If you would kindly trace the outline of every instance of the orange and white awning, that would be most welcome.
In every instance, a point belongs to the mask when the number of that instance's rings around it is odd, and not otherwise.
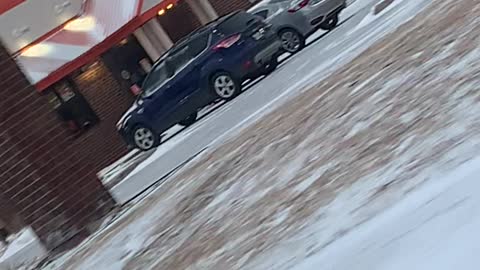
[[[86,2],[84,14],[64,25],[60,30],[41,39],[41,41],[26,48],[20,52],[16,58],[17,62],[32,83],[36,85],[38,90],[43,90],[80,67],[90,62],[134,31],[144,23],[156,15],[158,11],[175,4],[177,0],[157,0],[153,5],[151,0],[91,0]],[[146,4],[151,5],[147,10]]]

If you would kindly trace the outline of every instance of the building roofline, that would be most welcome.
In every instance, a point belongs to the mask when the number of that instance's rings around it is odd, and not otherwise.
[[[176,4],[177,0],[166,0],[153,7],[142,14],[140,14],[143,0],[140,0],[137,9],[137,16],[135,17],[126,24],[106,38],[75,59],[65,64],[42,79],[35,84],[37,91],[42,92],[52,85],[59,81],[81,67],[96,60],[99,56],[126,37],[154,17],[155,17],[160,9],[165,9],[168,5],[172,3]],[[52,30],[50,35],[59,30],[57,28],[56,31]]]

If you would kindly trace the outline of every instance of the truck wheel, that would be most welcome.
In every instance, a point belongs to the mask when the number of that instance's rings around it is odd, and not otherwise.
[[[339,19],[338,14],[335,14],[325,20],[320,26],[321,29],[324,30],[328,31],[332,30],[337,27]]]
[[[195,112],[193,113],[183,120],[179,122],[179,124],[185,127],[186,127],[190,126],[196,122],[198,114],[196,113],[198,112]]]
[[[283,50],[289,53],[294,54],[298,52],[304,48],[305,46],[305,38],[297,31],[291,28],[287,28],[285,29],[284,29],[279,32],[279,36],[282,43],[282,46]]]
[[[278,66],[278,57],[276,54],[270,61],[269,63],[265,65],[263,71],[263,75],[267,76],[274,72]]]

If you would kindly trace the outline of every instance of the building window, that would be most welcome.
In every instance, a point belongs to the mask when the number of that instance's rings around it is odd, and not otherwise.
[[[66,79],[54,85],[50,90],[48,97],[49,101],[59,116],[61,120],[65,122],[74,133],[78,133],[86,130],[98,123],[99,119],[91,107],[83,96],[78,90],[72,80]]]

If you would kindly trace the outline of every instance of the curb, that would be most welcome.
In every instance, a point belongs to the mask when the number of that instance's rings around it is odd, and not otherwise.
[[[394,2],[396,0],[382,0],[375,6],[374,11],[374,15],[376,15],[380,13],[386,8]]]

